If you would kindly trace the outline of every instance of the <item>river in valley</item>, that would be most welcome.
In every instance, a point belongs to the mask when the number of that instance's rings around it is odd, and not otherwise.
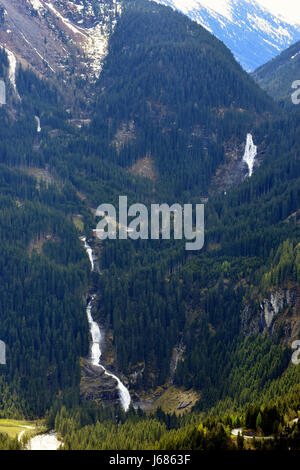
[[[63,444],[57,438],[57,434],[54,432],[48,432],[50,433],[38,435],[32,438],[28,443],[26,447],[26,450],[56,450]]]

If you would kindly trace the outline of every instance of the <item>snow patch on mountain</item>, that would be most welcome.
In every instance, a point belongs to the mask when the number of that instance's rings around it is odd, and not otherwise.
[[[65,85],[76,76],[81,79],[93,82],[100,76],[104,60],[108,52],[109,39],[122,12],[122,0],[21,0],[1,0],[1,4],[5,10],[5,26],[0,29],[0,43],[15,51],[21,59],[45,76],[51,71],[59,74],[59,80]]]
[[[55,9],[53,5],[49,3],[45,3],[48,8],[67,26],[74,34],[78,34],[83,36],[86,37],[86,35],[80,30],[72,24],[69,20],[65,18]]]
[[[226,18],[232,21],[232,7],[227,0],[200,0],[202,1],[196,0],[174,0],[166,3],[174,4],[172,5],[179,10],[186,14],[197,9],[201,7],[214,11]]]
[[[264,8],[275,16],[280,18],[289,23],[295,25],[300,24],[300,14],[299,3],[298,5],[298,9],[295,5],[295,0],[256,0],[259,5]]]
[[[268,9],[258,1],[252,0],[152,0],[158,3],[168,6],[185,14],[211,32],[226,44],[244,68],[248,71],[253,70],[270,60],[293,43],[300,39],[300,23],[297,24],[293,21],[289,21],[281,16],[272,13],[272,9]]]
[[[86,29],[87,37],[86,41],[83,43],[82,47],[90,61],[90,68],[95,78],[99,78],[103,65],[104,60],[107,55],[108,51],[108,45],[110,36],[112,31],[113,31],[117,21],[116,18],[112,22],[108,22],[105,24],[99,24],[92,28]],[[122,12],[121,5],[119,2],[115,2],[117,14],[120,16]]]
[[[30,2],[32,6],[36,11],[40,11],[44,9],[43,5],[42,4],[39,0],[30,0]]]
[[[98,79],[101,72],[104,60],[108,52],[108,48],[109,34],[107,31],[103,31],[103,27],[101,25],[97,25],[97,26],[88,30],[88,37],[87,41],[83,44],[83,48],[87,56],[90,60],[90,67],[94,76]]]
[[[279,37],[285,37],[289,40],[291,41],[292,40],[292,36],[290,32],[286,29],[279,25],[277,23],[273,24],[271,22],[266,19],[261,17],[256,14],[254,15],[249,14],[247,15],[249,23],[252,25],[253,29],[257,30],[259,32],[264,32],[274,39],[278,38]]]
[[[17,61],[15,55],[9,49],[5,48],[6,53],[8,58],[9,66],[9,73],[8,71],[9,76],[9,80],[17,98],[20,99],[19,93],[18,93],[16,85],[16,73]]]
[[[89,61],[89,72],[92,77],[99,78],[103,65],[104,60],[108,52],[108,44],[110,35],[114,28],[117,21],[117,16],[121,16],[122,10],[120,0],[113,0],[110,5],[110,9],[108,9],[108,5],[103,2],[98,2],[98,11],[99,17],[96,25],[91,27],[84,27],[83,23],[88,20],[96,20],[92,2],[86,2],[83,4],[79,4],[69,1],[71,7],[77,9],[77,16],[80,15],[76,22],[80,27],[73,24],[69,19],[64,16],[49,2],[44,3],[54,15],[60,19],[69,30],[76,35],[82,36],[81,46],[85,54]]]

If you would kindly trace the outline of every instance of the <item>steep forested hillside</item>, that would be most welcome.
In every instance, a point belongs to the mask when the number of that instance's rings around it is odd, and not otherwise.
[[[300,42],[298,41],[271,61],[257,69],[252,75],[256,82],[271,96],[277,101],[284,101],[291,105],[291,95],[295,90],[291,87],[295,80],[299,80],[300,72]]]
[[[180,417],[166,414],[159,408],[151,417],[132,410],[126,415],[117,409],[116,415],[90,408],[74,409],[70,412],[56,405],[49,416],[49,423],[62,433],[67,449],[133,449],[189,449],[210,450],[254,448],[259,449],[299,449],[299,367],[291,362],[290,339],[299,337],[299,322],[293,323],[298,317],[298,303],[286,296],[269,323],[263,306],[269,297],[276,294],[278,288],[294,290],[299,299],[299,236],[298,213],[300,208],[299,181],[299,119],[292,114],[260,129],[268,136],[268,150],[261,166],[250,179],[227,193],[212,197],[206,206],[207,222],[206,245],[203,251],[187,260],[174,252],[168,264],[177,267],[163,278],[165,263],[160,262],[161,278],[156,278],[151,292],[151,276],[156,271],[152,269],[143,283],[142,273],[147,273],[146,267],[130,267],[130,258],[139,264],[138,249],[121,247],[115,253],[108,244],[104,246],[103,259],[106,263],[113,254],[115,262],[104,276],[109,278],[104,291],[104,313],[108,313],[110,305],[115,305],[112,317],[120,366],[128,373],[128,363],[133,357],[144,358],[147,367],[148,353],[152,368],[147,381],[147,368],[134,369],[142,377],[131,387],[138,391],[154,385],[153,372],[159,371],[158,381],[163,379],[164,365],[163,356],[151,353],[151,342],[157,348],[161,347],[161,340],[172,339],[173,328],[167,325],[169,333],[167,339],[163,335],[165,324],[158,324],[153,314],[164,311],[164,304],[171,307],[165,318],[171,318],[178,331],[183,351],[175,377],[175,385],[199,391],[201,396],[194,412]],[[267,440],[254,440],[233,437],[231,429],[236,427],[248,429],[249,434],[275,436]],[[175,312],[179,299],[183,306],[184,317]],[[143,304],[139,298],[139,292],[148,296]],[[133,319],[138,315],[138,330]],[[133,328],[132,342],[127,341]],[[154,331],[153,320],[160,328]],[[147,332],[147,341],[144,335],[144,324]],[[152,294],[156,303],[151,306]],[[165,251],[162,259],[167,261]],[[157,356],[161,362],[155,363]],[[126,312],[122,307],[126,303]]]
[[[20,70],[17,79],[18,91],[22,98],[17,100],[12,88],[7,87],[7,106],[1,108],[0,178],[1,234],[1,305],[0,309],[1,327],[1,340],[6,343],[7,363],[1,366],[0,387],[1,391],[1,416],[42,416],[60,390],[69,390],[71,401],[77,399],[80,376],[79,357],[88,352],[88,328],[84,314],[84,298],[89,280],[89,265],[83,254],[71,216],[73,212],[80,210],[81,205],[80,199],[72,196],[66,184],[55,185],[53,178],[47,176],[47,168],[42,169],[38,150],[42,142],[37,136],[37,125],[33,114],[40,116],[44,125],[56,124],[60,127],[63,121],[59,110],[57,93],[31,73]],[[1,61],[3,77],[7,76],[8,61],[4,53]]]
[[[195,194],[202,195],[206,193],[212,177],[226,158],[226,145],[230,140],[235,148],[245,141],[246,134],[275,107],[263,92],[259,90],[234,59],[232,53],[218,40],[203,28],[182,15],[146,2],[129,2],[110,40],[109,51],[98,85],[99,92],[95,118],[92,125],[100,146],[109,135],[112,145],[106,156],[124,167],[129,167],[148,155],[153,161],[159,186],[164,185],[167,197]]]

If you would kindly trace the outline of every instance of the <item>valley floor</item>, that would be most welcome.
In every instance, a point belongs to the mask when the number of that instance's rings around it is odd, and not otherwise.
[[[29,438],[35,436],[43,431],[44,427],[40,424],[35,421],[23,420],[4,419],[0,419],[0,433],[8,435],[10,439],[18,439],[19,443],[25,437]]]

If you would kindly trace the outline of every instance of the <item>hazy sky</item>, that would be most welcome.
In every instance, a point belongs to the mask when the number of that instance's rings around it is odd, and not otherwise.
[[[260,4],[271,10],[271,11],[275,13],[280,14],[286,17],[291,21],[296,22],[300,24],[300,0],[257,0],[259,4]]]

